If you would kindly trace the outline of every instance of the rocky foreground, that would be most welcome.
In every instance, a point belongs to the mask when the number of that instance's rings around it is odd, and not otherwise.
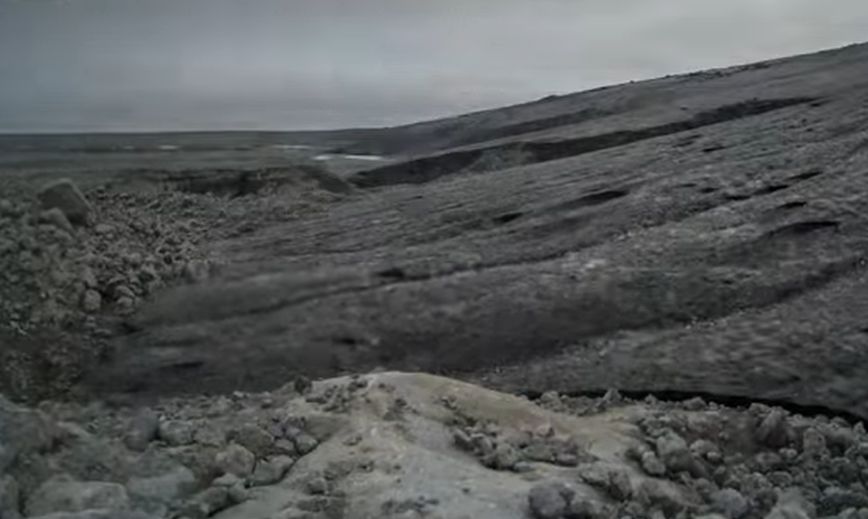
[[[551,391],[535,402],[444,378],[421,374],[384,372],[313,382],[301,378],[273,392],[165,400],[146,408],[93,403],[88,405],[46,403],[33,410],[0,399],[0,517],[54,519],[154,519],[158,518],[281,519],[444,518],[538,519],[659,518],[795,519],[822,517],[868,518],[868,436],[862,426],[823,417],[808,418],[758,404],[746,409],[729,408],[695,399],[678,404],[625,400],[614,391],[599,399],[562,397]]]

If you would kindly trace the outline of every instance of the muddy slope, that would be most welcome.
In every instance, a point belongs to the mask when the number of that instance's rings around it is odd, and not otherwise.
[[[621,86],[503,110],[498,128],[515,128],[530,118],[550,118],[622,99],[618,113],[553,127],[520,126],[518,136],[492,130],[491,140],[354,177],[362,189],[319,211],[212,243],[211,251],[225,266],[217,280],[164,292],[136,313],[113,343],[115,355],[87,384],[92,391],[145,395],[274,387],[299,372],[324,376],[382,366],[450,373],[510,390],[580,392],[608,388],[726,394],[825,406],[868,417],[868,327],[868,274],[866,270],[868,191],[868,46],[859,46],[790,60]],[[495,150],[482,165],[453,158],[480,149]]]

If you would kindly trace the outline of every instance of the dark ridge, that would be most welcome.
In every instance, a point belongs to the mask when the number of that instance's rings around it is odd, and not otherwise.
[[[467,136],[458,137],[449,143],[446,148],[455,147],[483,142],[518,135],[540,131],[567,125],[578,124],[594,119],[609,115],[609,113],[595,108],[589,108],[580,111],[546,118],[532,120],[483,131],[478,131]]]
[[[206,361],[198,360],[190,360],[174,363],[166,367],[165,370],[171,370],[188,371],[197,369],[203,367]]]
[[[820,405],[802,404],[787,400],[779,399],[759,398],[728,394],[696,391],[662,390],[617,390],[625,398],[638,401],[652,397],[664,402],[683,402],[696,398],[700,398],[707,402],[733,408],[745,409],[754,404],[760,404],[772,407],[779,407],[791,413],[809,417],[842,418],[852,425],[859,423],[868,426],[868,419],[852,412]],[[610,390],[589,390],[585,391],[568,392],[559,394],[569,397],[602,398]],[[532,400],[537,400],[542,397],[543,392],[534,390],[527,390],[516,393]]]
[[[833,229],[838,230],[842,222],[831,220],[810,220],[808,221],[798,222],[781,227],[770,231],[765,234],[766,237],[771,237],[802,236],[817,231],[827,229]]]
[[[296,166],[290,169],[278,168],[266,168],[254,170],[216,169],[207,169],[185,170],[167,173],[163,172],[142,172],[146,177],[154,182],[182,192],[198,194],[210,194],[232,198],[255,194],[269,186],[278,186],[311,179],[321,189],[335,193],[344,194],[352,192],[352,185],[330,173],[313,166]]]
[[[761,114],[796,105],[803,104],[816,100],[805,97],[764,100],[755,99],[721,107],[700,113],[689,119],[636,130],[623,130],[587,137],[547,142],[537,141],[513,143],[471,150],[465,150],[430,156],[360,172],[350,180],[357,185],[365,188],[406,183],[425,183],[446,175],[455,174],[467,168],[487,153],[506,152],[521,152],[514,155],[524,157],[512,166],[550,161],[625,145],[640,141]]]
[[[397,267],[383,270],[376,273],[377,276],[382,278],[394,280],[406,280],[408,277],[407,273],[404,270]]]
[[[789,188],[791,186],[788,184],[772,184],[759,189],[753,193],[753,196],[760,196],[770,194],[782,190]]]
[[[493,221],[498,224],[505,224],[521,218],[525,214],[522,212],[511,212],[492,218]]]
[[[810,179],[820,175],[824,172],[820,169],[813,169],[806,172],[795,175],[789,178],[792,180],[801,181]]]
[[[547,212],[570,211],[586,207],[589,207],[603,204],[607,202],[621,198],[629,194],[629,191],[624,189],[612,189],[589,194],[574,200],[567,201],[556,205],[549,208]]]
[[[792,201],[779,205],[774,209],[781,210],[790,210],[800,208],[806,206],[808,202],[802,201]]]

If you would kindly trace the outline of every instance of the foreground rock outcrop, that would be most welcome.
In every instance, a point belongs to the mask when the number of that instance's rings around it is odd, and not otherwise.
[[[311,386],[294,383],[269,393],[164,400],[146,409],[121,405],[44,403],[32,410],[0,400],[0,516],[77,519],[91,518],[352,519],[413,517],[509,519],[715,517],[735,519],[793,517],[865,517],[868,512],[868,436],[863,428],[836,419],[804,417],[759,405],[746,409],[727,408],[696,399],[679,404],[629,401],[612,392],[603,399],[574,398],[548,393],[536,402],[431,375],[388,372],[318,381]]]

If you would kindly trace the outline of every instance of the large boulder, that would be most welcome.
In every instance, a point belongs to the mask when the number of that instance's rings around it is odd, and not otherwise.
[[[39,192],[37,196],[43,208],[47,210],[56,208],[60,210],[72,224],[79,225],[86,225],[90,223],[93,211],[92,207],[78,187],[70,179],[62,179],[46,185]]]

